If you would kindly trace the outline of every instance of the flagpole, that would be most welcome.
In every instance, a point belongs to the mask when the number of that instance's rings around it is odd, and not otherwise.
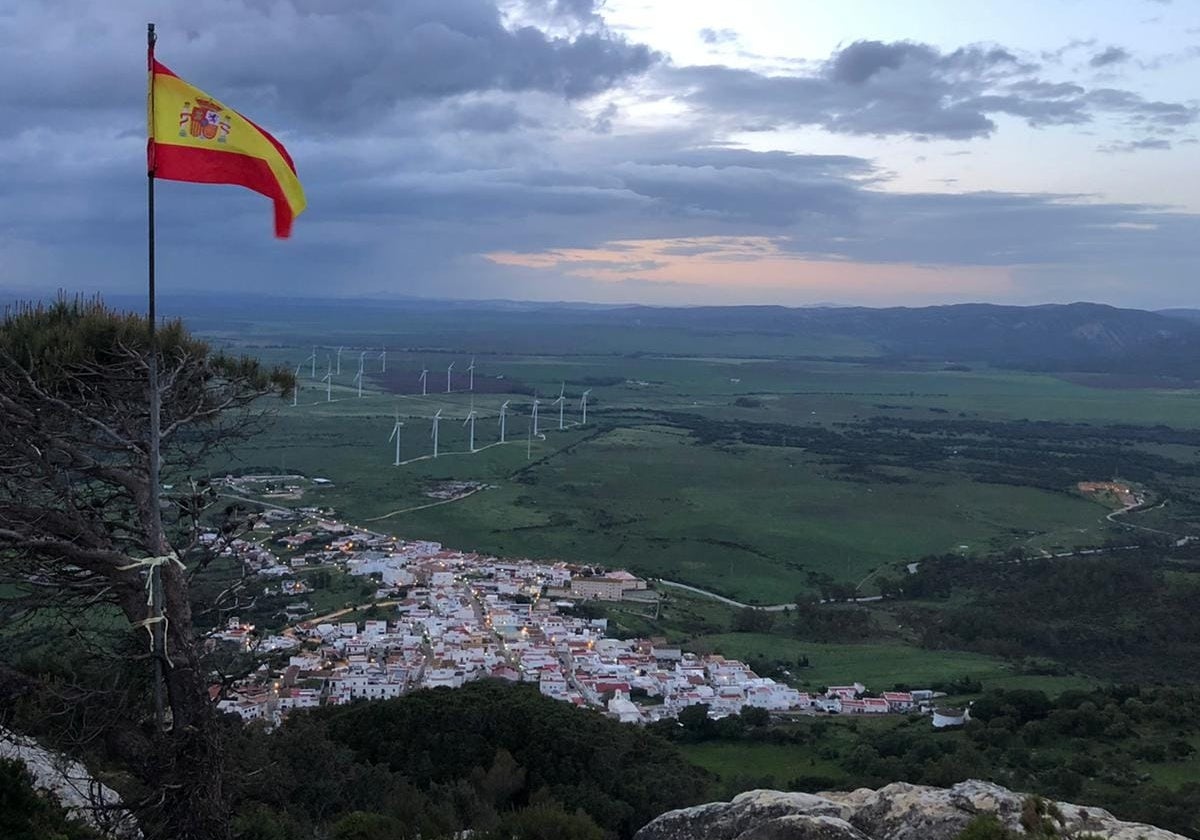
[[[160,506],[160,398],[157,355],[155,275],[155,194],[153,60],[156,40],[155,23],[147,23],[147,48],[149,145],[147,163],[148,235],[149,408],[148,457],[150,555],[160,556],[166,553]],[[163,671],[164,649],[162,610],[162,564],[150,566],[150,623],[154,669],[154,710],[156,727],[161,733],[165,721],[163,688]]]

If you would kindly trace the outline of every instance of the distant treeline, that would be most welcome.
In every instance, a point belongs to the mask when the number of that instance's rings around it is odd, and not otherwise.
[[[1079,480],[1110,477],[1116,470],[1124,478],[1148,484],[1176,477],[1200,478],[1197,464],[1130,447],[1167,444],[1200,447],[1200,431],[1168,427],[1019,421],[1005,422],[964,419],[915,420],[876,416],[857,423],[839,423],[834,427],[721,420],[683,412],[641,412],[642,416],[690,430],[699,444],[721,446],[736,444],[800,448],[838,469],[846,479],[886,483],[902,483],[909,479],[901,472],[888,472],[888,468],[903,470],[947,469],[981,482],[1035,487],[1056,492],[1070,491]],[[1188,496],[1188,489],[1175,485],[1172,492],[1179,497]]]
[[[1144,769],[1149,765],[1194,761],[1200,725],[1193,711],[1200,703],[1200,689],[1116,686],[1092,691],[1067,691],[1052,699],[1039,690],[994,690],[984,693],[971,707],[972,720],[962,732],[933,730],[927,717],[914,717],[890,729],[861,725],[857,720],[810,718],[789,725],[765,726],[755,717],[735,716],[712,722],[695,706],[679,716],[679,720],[654,724],[649,728],[663,737],[682,742],[730,742],[731,755],[737,752],[736,743],[792,745],[815,753],[825,764],[833,763],[844,775],[807,774],[788,779],[765,777],[752,764],[726,779],[728,797],[753,786],[808,791],[878,787],[898,780],[946,787],[970,777],[994,781],[1013,789],[1104,807],[1123,819],[1142,821],[1194,837],[1200,830],[1200,783],[1192,782],[1173,789],[1150,783]]]
[[[917,572],[886,584],[914,603],[902,603],[896,609],[902,624],[919,629],[925,647],[976,651],[1013,658],[1048,657],[1082,671],[1113,680],[1159,682],[1200,682],[1200,570],[1194,564],[1162,562],[1160,550],[1149,548],[1112,556],[1053,559],[1027,558],[1019,561],[975,560],[954,556],[922,558]],[[920,601],[948,602],[925,606]]]
[[[645,731],[543,696],[535,688],[482,680],[457,689],[422,690],[392,701],[362,702],[295,715],[275,734],[263,735],[250,726],[229,752],[231,781],[239,789],[238,827],[241,840],[319,836],[338,838],[448,838],[469,830],[485,840],[518,836],[586,840],[625,838],[662,811],[704,801],[712,777],[686,762],[672,745]]]

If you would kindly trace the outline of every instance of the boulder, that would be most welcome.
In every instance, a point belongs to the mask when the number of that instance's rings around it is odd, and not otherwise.
[[[1031,797],[990,783],[970,779],[946,789],[895,782],[882,788],[814,794],[759,790],[743,793],[726,803],[713,803],[669,812],[653,820],[637,833],[634,840],[953,840],[976,816],[991,814],[1012,830],[1021,832],[1021,815]],[[1120,821],[1103,809],[1049,802],[1046,809],[1062,837],[1089,834],[1112,840],[1186,840],[1183,836],[1147,825]]]
[[[120,807],[121,799],[117,793],[95,779],[81,763],[42,747],[31,738],[0,729],[0,758],[22,761],[33,778],[34,788],[45,792],[54,797],[70,815],[98,830],[102,836],[122,840],[140,840],[142,834],[132,814]]]

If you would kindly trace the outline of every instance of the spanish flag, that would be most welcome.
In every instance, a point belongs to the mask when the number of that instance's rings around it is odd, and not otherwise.
[[[153,57],[149,56],[150,81],[148,111],[149,135],[147,167],[154,178],[191,182],[240,185],[262,194],[273,200],[276,237],[289,237],[294,218],[304,210],[306,202],[292,159],[282,144],[252,121],[180,78]]]

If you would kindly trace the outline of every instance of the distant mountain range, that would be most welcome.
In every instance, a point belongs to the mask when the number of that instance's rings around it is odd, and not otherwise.
[[[971,304],[909,308],[862,308],[709,307],[682,309],[631,307],[621,313],[627,318],[632,315],[645,325],[748,331],[768,333],[795,332],[849,336],[874,343],[887,356],[966,362],[979,361],[1022,368],[1154,374],[1195,378],[1200,369],[1200,310],[1175,310],[1159,313],[1087,303],[1027,307]]]
[[[1169,317],[1180,318],[1186,320],[1200,322],[1200,310],[1196,309],[1176,308],[1178,309],[1171,309],[1157,310],[1158,313]]]
[[[258,333],[268,323],[282,340],[302,334],[346,330],[345,344],[366,339],[430,347],[477,340],[471,348],[533,352],[587,352],[583,328],[620,328],[617,352],[662,352],[653,338],[660,331],[705,338],[736,336],[738,347],[754,347],[753,336],[830,338],[828,356],[836,356],[848,337],[884,359],[988,364],[1021,369],[1119,374],[1190,381],[1200,380],[1200,309],[1171,309],[1153,312],[1084,302],[1026,307],[983,304],[881,308],[822,305],[793,308],[780,306],[668,307],[551,302],[436,300],[397,296],[387,299],[305,299],[222,294],[163,296],[161,312],[184,315],[201,331]],[[135,310],[145,306],[140,296],[109,296],[111,304]],[[548,336],[541,344],[520,345],[496,337],[532,334]]]

